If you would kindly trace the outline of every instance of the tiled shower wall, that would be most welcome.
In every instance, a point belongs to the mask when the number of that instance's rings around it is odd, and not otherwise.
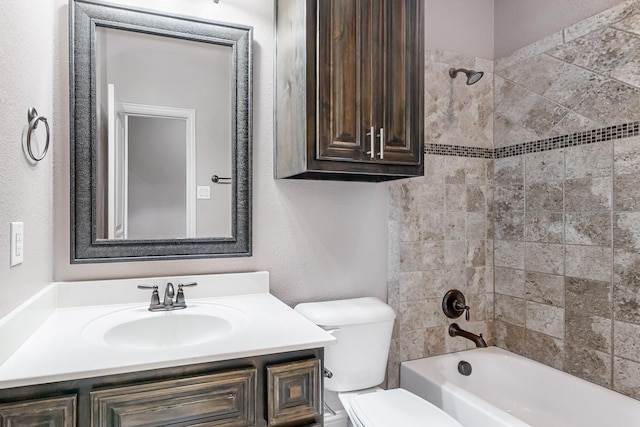
[[[640,399],[640,197],[640,139],[637,135],[640,108],[640,1],[628,1],[617,7],[568,29],[496,63],[495,85],[496,95],[494,214],[495,323],[494,338],[497,345],[596,383]],[[628,127],[614,127],[599,133],[573,133],[631,123]]]
[[[472,322],[459,321],[465,329],[488,334],[489,342],[640,399],[640,189],[640,140],[637,136],[640,104],[640,1],[630,0],[495,62],[495,75],[484,76],[484,87],[467,86],[466,90],[442,75],[449,66],[491,69],[491,64],[445,52],[430,52],[427,60],[426,177],[392,184],[389,230],[389,301],[398,314],[389,365],[389,386],[397,385],[399,362],[470,347],[471,342],[446,335],[449,320],[441,313],[441,299],[448,288],[462,289],[472,308]],[[608,127],[625,122],[636,125],[593,134],[577,132]],[[494,88],[494,97],[483,92]],[[484,121],[490,116],[493,127]]]
[[[491,224],[491,201],[493,161],[490,157],[493,134],[493,95],[492,62],[441,51],[430,51],[426,61],[426,124],[430,153],[425,156],[425,176],[392,184],[390,192],[389,251],[389,302],[398,315],[389,360],[388,381],[390,386],[398,386],[399,362],[469,348],[471,342],[447,337],[447,328],[450,322],[441,311],[442,297],[447,290],[457,288],[464,292],[471,307],[471,322],[463,326],[478,332],[488,333],[487,319],[493,319],[493,286]],[[486,76],[476,85],[466,86],[463,73],[455,81],[447,74],[450,67],[463,67],[485,70]],[[477,157],[443,155],[450,149]]]

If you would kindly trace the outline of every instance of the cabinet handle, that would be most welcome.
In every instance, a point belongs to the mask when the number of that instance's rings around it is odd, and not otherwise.
[[[384,128],[380,128],[380,134],[379,132],[380,142],[380,158],[381,160],[384,159],[384,146],[385,142],[384,133]]]
[[[375,160],[375,140],[376,136],[375,132],[375,128],[372,126],[369,133],[367,133],[367,136],[370,136],[370,150],[365,154],[370,154],[371,160]]]

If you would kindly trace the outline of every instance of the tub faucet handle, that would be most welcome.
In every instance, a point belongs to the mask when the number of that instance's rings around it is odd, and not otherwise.
[[[470,320],[470,307],[464,303],[459,301],[456,301],[455,306],[456,304],[456,309],[460,311],[460,312],[464,311],[465,313],[465,320],[468,321]]]

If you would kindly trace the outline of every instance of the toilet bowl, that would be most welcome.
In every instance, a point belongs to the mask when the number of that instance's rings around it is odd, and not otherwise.
[[[325,389],[338,393],[339,399],[348,415],[351,425],[355,427],[462,427],[456,420],[429,402],[403,389],[384,390],[377,388],[384,380],[395,314],[392,308],[378,299],[369,297],[343,300],[307,303],[296,305],[295,310],[336,337],[336,343],[325,347],[325,368],[332,373],[331,377],[325,379]]]

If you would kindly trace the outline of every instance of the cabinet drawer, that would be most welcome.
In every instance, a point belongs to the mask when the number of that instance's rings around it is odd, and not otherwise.
[[[4,404],[0,405],[0,427],[75,427],[76,423],[76,395],[65,396],[67,397],[34,400],[16,403]]]
[[[267,366],[268,378],[268,425],[276,425],[312,419],[321,415],[322,399],[322,388],[321,365],[319,358],[301,361]]]
[[[113,426],[128,427],[159,425],[167,426],[176,425],[207,426],[211,425],[230,427],[251,426],[255,424],[256,390],[256,369],[250,368],[190,378],[180,379],[95,391],[91,393],[91,427],[109,427]]]

